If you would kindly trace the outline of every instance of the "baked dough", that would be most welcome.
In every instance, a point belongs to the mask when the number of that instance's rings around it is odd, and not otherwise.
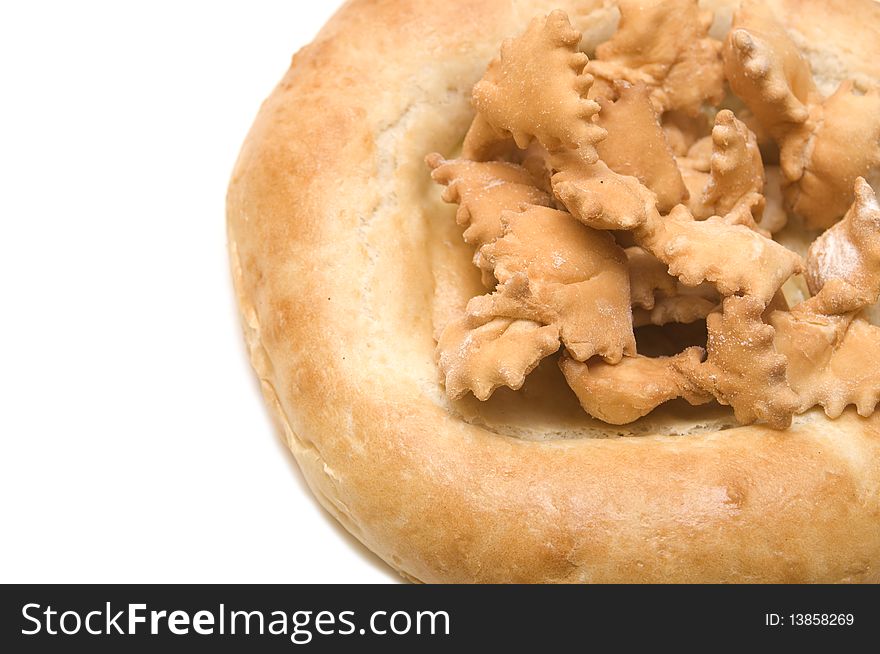
[[[470,93],[504,38],[520,32],[532,17],[561,7],[575,24],[598,42],[610,36],[600,23],[617,21],[615,10],[599,1],[449,0],[443,3],[355,0],[346,4],[311,44],[295,55],[290,70],[264,105],[241,151],[228,194],[228,230],[233,276],[251,358],[267,402],[317,499],[341,524],[408,579],[431,582],[880,582],[880,415],[861,419],[852,408],[833,421],[817,409],[796,417],[788,432],[757,425],[737,427],[729,409],[673,403],[626,427],[610,426],[583,415],[555,363],[538,365],[521,391],[499,390],[489,402],[447,400],[435,359],[436,336],[462,300],[486,293],[450,206],[443,203],[424,163],[426,153],[456,151],[473,117]],[[822,86],[851,76],[880,81],[880,46],[866,25],[880,25],[880,7],[870,2],[786,1],[771,3],[801,43]],[[723,33],[730,3],[711,3],[719,8],[712,34]]]

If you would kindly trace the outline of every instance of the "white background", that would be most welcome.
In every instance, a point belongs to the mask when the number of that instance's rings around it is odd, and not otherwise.
[[[0,312],[0,582],[390,582],[398,578],[318,508],[268,418],[246,358],[233,298],[225,251],[224,192],[238,149],[262,101],[283,74],[294,51],[309,42],[340,2],[253,1],[247,2],[9,2],[0,11]]]

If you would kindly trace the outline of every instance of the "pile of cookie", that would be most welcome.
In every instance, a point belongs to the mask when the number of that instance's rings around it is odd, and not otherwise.
[[[619,30],[589,58],[578,49],[582,37],[561,10],[533,20],[524,34],[507,41],[472,93],[476,116],[457,159],[428,156],[435,181],[446,186],[443,200],[458,204],[457,219],[488,289],[443,329],[437,349],[448,396],[456,400],[469,392],[484,401],[501,385],[517,390],[541,360],[563,349],[558,365],[588,414],[615,425],[632,422],[677,397],[695,405],[715,401],[732,407],[739,422],[788,428],[793,416],[820,405],[833,418],[853,403],[863,417],[871,414],[880,400],[880,331],[862,313],[880,297],[880,208],[866,177],[880,167],[880,90],[844,82],[833,95],[824,98],[813,83],[810,66],[773,15],[758,2],[744,2],[724,43],[708,37],[712,18],[693,0],[621,1]],[[667,357],[645,356],[638,351],[635,328],[706,320],[707,342]],[[804,258],[772,239],[790,215],[798,216],[806,230],[824,230]],[[781,288],[798,274],[805,279],[812,297],[790,308]],[[778,153],[778,166],[765,166],[759,144]],[[769,193],[771,180],[782,193]]]

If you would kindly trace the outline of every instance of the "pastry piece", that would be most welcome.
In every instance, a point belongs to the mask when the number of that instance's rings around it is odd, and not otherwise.
[[[617,174],[600,160],[592,164],[586,164],[566,152],[554,157],[554,173],[550,179],[554,196],[579,220],[594,229],[631,231],[659,217],[656,195],[639,182],[635,177]]]
[[[848,405],[855,404],[860,415],[871,416],[880,400],[880,328],[869,323],[860,312],[878,301],[880,294],[880,212],[874,192],[862,178],[856,181],[854,202],[844,219],[825,232],[810,248],[807,261],[807,278],[810,289],[815,295],[789,312],[777,311],[769,318],[776,329],[776,346],[789,360],[788,381],[800,398],[799,410],[803,412],[815,406],[822,406],[829,417],[837,419]]]
[[[714,397],[699,388],[680,369],[698,365],[703,355],[702,348],[692,347],[674,357],[627,357],[617,364],[613,365],[600,361],[579,362],[565,356],[561,357],[559,364],[569,385],[575,392],[581,405],[587,413],[610,424],[622,425],[630,423],[646,415],[665,402],[678,398],[683,398],[693,405],[706,404]]]
[[[589,71],[604,82],[603,87],[613,86],[615,80],[624,80],[633,84],[641,82],[649,87],[659,113],[676,109],[691,115],[697,115],[705,104],[718,104],[723,97],[723,69],[720,54],[721,44],[707,36],[712,20],[711,14],[700,10],[697,0],[620,0],[619,5],[621,17],[618,30],[610,40],[598,46],[595,59],[590,62]]]
[[[582,361],[597,355],[616,363],[624,356],[636,353],[631,321],[629,279],[625,256],[611,235],[585,227],[565,212],[534,205],[521,213],[507,212],[503,214],[505,229],[504,236],[481,250],[482,258],[491,265],[499,285],[495,293],[470,301],[467,313],[479,319],[499,316],[528,319],[558,326],[560,338],[572,357]]]
[[[876,302],[880,291],[880,206],[873,190],[863,178],[857,178],[854,187],[854,202],[842,220],[822,234],[811,246],[807,256],[806,277],[811,293],[818,294],[830,279],[839,279],[849,287],[843,292],[851,296],[852,310],[860,309]]]
[[[750,424],[759,420],[776,429],[784,429],[790,426],[792,417],[800,404],[797,396],[788,385],[786,378],[787,358],[774,349],[774,329],[762,321],[764,305],[753,297],[729,297],[724,300],[722,313],[712,313],[707,320],[709,338],[707,346],[708,356],[704,363],[696,363],[691,359],[675,365],[698,387],[711,394],[721,403],[732,407],[740,424]]]
[[[534,369],[541,360],[559,349],[559,329],[554,325],[542,325],[533,321],[504,318],[497,318],[474,328],[464,316],[460,320],[450,323],[444,330],[438,344],[438,364],[443,375],[446,391],[450,399],[459,399],[470,391],[479,400],[487,400],[500,385],[517,390],[523,385],[526,375]]]
[[[873,414],[880,398],[880,328],[853,314],[827,314],[815,311],[814,307],[806,303],[788,312],[774,312],[769,320],[775,329],[775,347],[788,361],[787,380],[799,399],[798,412],[804,412],[815,406],[822,406],[829,418],[838,418],[849,404],[855,404],[859,414],[866,417]]]
[[[429,158],[436,180],[448,183],[447,199],[460,202],[461,223],[469,225],[464,237],[480,247],[474,260],[499,282],[493,293],[469,301],[466,316],[445,326],[438,343],[438,361],[450,399],[458,399],[469,391],[484,401],[501,385],[519,389],[528,373],[546,356],[558,350],[560,339],[572,355],[582,360],[598,355],[615,362],[636,351],[629,308],[629,289],[625,257],[610,235],[586,228],[566,213],[537,205],[525,205],[522,212],[500,211],[506,198],[535,191],[525,170],[507,163],[444,162],[435,156]],[[467,234],[471,227],[487,226]],[[490,196],[484,196],[488,184]]]
[[[688,193],[654,109],[646,86],[642,83],[634,85],[622,83],[617,85],[617,99],[613,102],[604,97],[599,99],[600,111],[595,122],[607,131],[607,137],[596,144],[599,157],[612,170],[622,175],[633,176],[657,195],[658,210],[665,213],[688,198]]]
[[[851,81],[846,81],[814,111],[807,127],[812,128],[804,149],[793,148],[789,157],[781,159],[783,171],[789,179],[795,181],[784,189],[787,204],[795,214],[803,216],[809,228],[827,227],[842,216],[853,199],[852,188],[856,178],[862,176],[876,176],[880,163],[880,89],[873,87],[865,92],[855,88]],[[795,153],[801,153],[797,159]]]
[[[546,18],[535,18],[524,34],[504,42],[499,61],[490,66],[485,77],[473,88],[473,106],[497,132],[511,135],[519,148],[526,148],[535,137],[549,151],[566,148],[575,149],[585,161],[596,161],[595,144],[604,137],[604,131],[590,120],[599,110],[599,104],[585,97],[594,79],[583,71],[589,59],[577,49],[582,34],[572,28],[564,11],[554,11]]]
[[[503,230],[501,215],[504,210],[517,210],[525,204],[550,206],[552,202],[549,195],[537,188],[535,179],[524,169],[514,164],[503,162],[475,162],[464,160],[447,161],[437,154],[432,154],[427,159],[434,181],[447,187],[442,196],[444,201],[460,205],[456,215],[457,223],[465,228],[463,235],[465,242],[476,247],[474,263],[483,270],[485,286],[494,286],[491,268],[482,262],[480,248],[501,236]]]
[[[729,225],[723,218],[713,217],[704,221],[695,221],[684,206],[678,206],[669,216],[649,221],[635,232],[640,244],[669,266],[669,272],[688,286],[696,286],[706,281],[712,283],[722,295],[744,294],[757,298],[765,305],[770,302],[785,281],[802,269],[802,262],[798,255],[769,239],[742,225]]]
[[[845,80],[831,96],[825,98],[816,89],[807,60],[768,9],[755,0],[746,0],[736,15],[724,49],[725,70],[732,89],[747,105],[761,126],[779,145],[781,169],[785,177],[785,199],[790,210],[803,217],[809,228],[828,227],[842,216],[852,201],[852,188],[856,178],[869,176],[880,167],[880,89],[873,85],[869,88],[857,88],[852,80]]]
[[[740,224],[759,231],[757,223],[761,218],[765,203],[763,194],[765,181],[761,155],[754,134],[727,109],[717,113],[712,135],[713,148],[709,163],[709,175],[701,196],[696,217],[707,218],[714,215],[724,217],[725,223]],[[770,232],[762,232],[766,237]]]
[[[724,44],[723,53],[725,74],[732,90],[743,100],[765,132],[774,139],[782,140],[808,120],[811,106],[820,99],[811,74],[809,63],[763,2],[745,0],[735,14],[731,30]]]

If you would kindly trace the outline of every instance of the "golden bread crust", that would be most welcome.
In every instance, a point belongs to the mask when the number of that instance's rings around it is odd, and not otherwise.
[[[880,416],[863,419],[850,410],[834,421],[816,410],[798,418],[786,432],[755,426],[672,435],[656,434],[602,438],[520,439],[463,419],[445,397],[434,357],[439,278],[459,272],[438,270],[430,243],[439,234],[433,220],[455,221],[441,204],[423,159],[428,152],[453,152],[471,122],[470,93],[504,38],[521,31],[532,16],[560,7],[579,17],[602,2],[575,2],[355,0],[345,5],[313,42],[294,57],[290,70],[263,106],[241,152],[228,194],[228,234],[234,281],[251,358],[268,403],[310,485],[323,506],[369,548],[410,579],[435,582],[880,582]],[[462,274],[459,282],[479,296],[480,283]]]

